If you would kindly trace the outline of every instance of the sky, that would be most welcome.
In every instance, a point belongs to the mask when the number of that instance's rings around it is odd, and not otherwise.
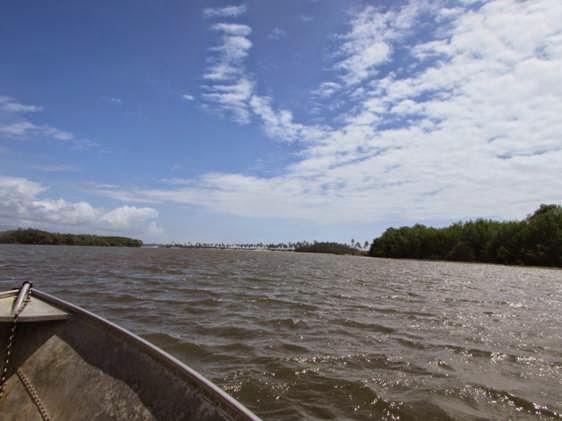
[[[562,203],[562,4],[561,0],[368,1],[352,0],[224,1],[20,1],[0,5],[0,228],[31,227],[65,232],[128,235],[150,242],[271,242],[304,240],[369,241],[389,227],[421,223],[437,226],[471,218],[521,219],[543,203]]]

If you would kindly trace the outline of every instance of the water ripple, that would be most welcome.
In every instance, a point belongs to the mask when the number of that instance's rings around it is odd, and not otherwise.
[[[206,375],[266,419],[375,419],[390,420],[439,419],[494,420],[499,419],[562,420],[562,271],[555,270],[455,263],[390,260],[345,256],[239,251],[23,246],[0,245],[0,287],[5,290],[29,279],[39,288],[87,308],[143,336]]]

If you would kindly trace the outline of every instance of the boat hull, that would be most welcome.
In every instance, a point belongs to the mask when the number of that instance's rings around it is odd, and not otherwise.
[[[0,411],[3,420],[43,419],[29,391],[24,386],[20,373],[28,379],[50,416],[57,420],[124,420],[259,420],[254,414],[200,374],[148,342],[120,327],[98,316],[71,304],[34,289],[32,293],[32,299],[39,299],[69,313],[69,319],[26,323],[18,323],[15,343],[5,395],[0,401]],[[9,333],[10,323],[0,323],[1,345],[3,349]]]

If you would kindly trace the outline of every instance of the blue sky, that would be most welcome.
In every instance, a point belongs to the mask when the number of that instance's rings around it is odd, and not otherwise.
[[[420,222],[437,225],[471,217],[522,218],[543,202],[562,202],[562,4],[558,0],[516,1],[333,1],[240,2],[154,1],[90,2],[13,2],[2,6],[0,36],[0,228],[30,226],[62,231],[127,234],[149,241],[221,241],[230,242],[371,239],[389,226]]]

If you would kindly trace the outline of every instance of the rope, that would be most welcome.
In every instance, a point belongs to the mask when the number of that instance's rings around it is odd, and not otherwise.
[[[18,319],[21,314],[31,299],[31,283],[24,283],[15,301],[15,305],[19,307],[15,310],[8,340],[5,350],[5,354],[4,365],[0,377],[0,399],[4,394],[7,381],[9,365],[14,344]],[[45,406],[41,400],[35,388],[31,383],[29,379],[20,368],[16,369],[16,373],[33,402],[36,406],[43,420],[44,421],[52,421],[52,420]],[[18,300],[21,294],[25,294],[21,303],[21,306],[19,306]],[[23,290],[25,286],[28,290]]]
[[[37,391],[30,381],[28,377],[25,375],[21,369],[17,369],[16,373],[31,398],[33,402],[36,406],[43,420],[44,421],[53,421],[49,414],[45,406],[39,396]]]
[[[0,399],[2,398],[5,392],[5,387],[7,382],[9,365],[13,348],[16,331],[17,326],[18,318],[25,308],[31,299],[30,292],[29,288],[27,294],[25,297],[22,306],[18,309],[14,315],[7,344],[5,348],[5,355],[3,368],[0,377]],[[21,290],[22,292],[23,285]]]

